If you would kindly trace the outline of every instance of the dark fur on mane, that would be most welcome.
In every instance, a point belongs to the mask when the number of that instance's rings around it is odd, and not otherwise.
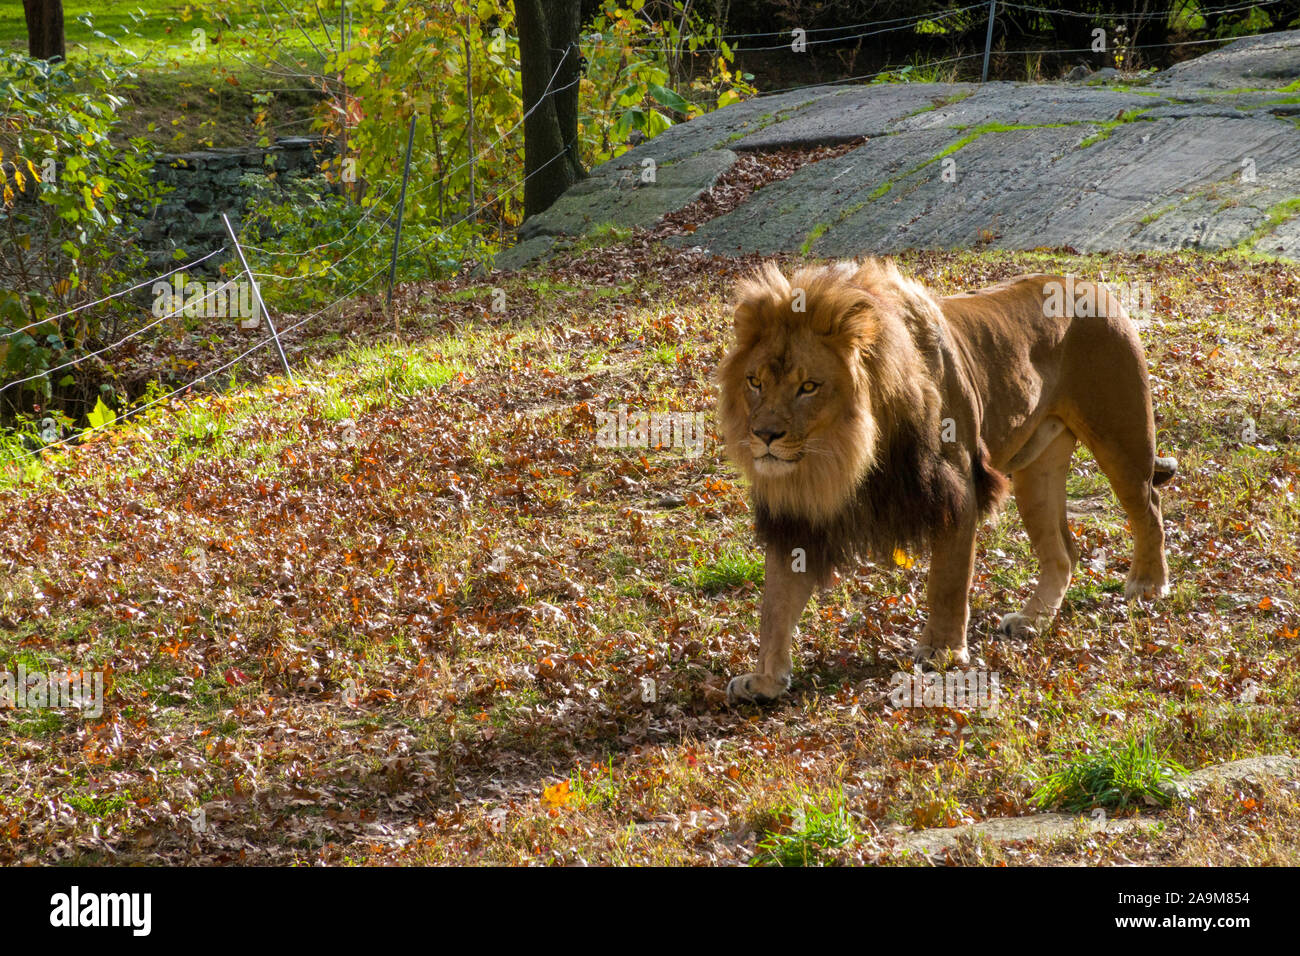
[[[972,503],[981,517],[996,507],[1008,489],[1007,478],[989,466],[982,440],[971,457],[971,480],[969,485],[958,467],[940,454],[937,429],[921,431],[917,422],[905,416],[895,422],[895,428],[883,446],[874,468],[861,480],[854,496],[832,520],[815,523],[807,518],[775,514],[760,503],[754,504],[755,531],[760,543],[787,552],[802,547],[807,557],[807,571],[823,582],[831,571],[858,557],[889,562],[896,551],[919,555],[928,548],[933,533],[955,527]]]

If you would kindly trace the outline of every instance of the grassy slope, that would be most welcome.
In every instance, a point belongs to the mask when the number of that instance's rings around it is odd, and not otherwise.
[[[306,34],[296,29],[254,28],[263,5],[251,0],[237,0],[222,5],[222,12],[234,26],[224,34],[229,43],[211,42],[219,33],[214,25],[184,12],[189,5],[161,0],[143,0],[106,11],[102,3],[65,2],[65,34],[69,55],[106,54],[123,63],[139,63],[139,87],[125,93],[132,106],[123,113],[120,136],[143,136],[167,150],[180,151],[207,146],[238,146],[255,142],[264,130],[253,128],[250,122],[257,110],[251,94],[272,91],[277,94],[269,108],[265,131],[272,137],[310,133],[311,107],[317,97],[304,80],[267,71],[305,64],[314,69],[321,63],[311,43],[328,50],[329,44],[315,19],[302,19]],[[26,27],[21,5],[16,2],[0,7],[0,51],[27,51]],[[209,41],[202,52],[192,48],[192,29],[205,27]],[[93,30],[77,19],[88,12],[93,18]]]
[[[1188,768],[1259,753],[1300,752],[1297,482],[1296,421],[1297,271],[1280,265],[1176,256],[1089,257],[1000,253],[908,254],[902,263],[943,292],[1027,270],[1058,270],[1153,283],[1161,319],[1145,330],[1163,451],[1178,454],[1182,472],[1165,496],[1173,595],[1153,609],[1127,609],[1118,594],[1131,547],[1120,510],[1087,456],[1076,459],[1071,523],[1084,557],[1060,623],[1032,645],[994,640],[996,616],[1025,598],[1034,566],[1013,505],[981,534],[972,605],[972,641],[983,666],[999,671],[1005,696],[998,714],[892,711],[884,695],[922,616],[925,563],[848,573],[804,615],[792,698],[774,710],[725,709],[725,678],[751,667],[759,597],[743,488],[713,443],[702,457],[596,448],[593,407],[711,409],[708,377],[727,339],[726,295],[744,263],[589,249],[548,273],[431,287],[409,302],[400,344],[364,315],[344,341],[325,335],[298,356],[299,386],[275,380],[193,400],[48,463],[36,481],[0,491],[0,658],[34,667],[107,666],[115,684],[104,719],[84,722],[52,713],[0,712],[0,858],[52,861],[600,862],[897,861],[893,831],[1033,812],[1034,781],[1084,749],[1146,737]],[[1300,863],[1296,796],[1270,790],[1152,812],[1153,828],[1008,850],[978,845],[962,850],[963,861]],[[492,286],[505,289],[507,312],[491,312]],[[643,702],[642,677],[654,680],[656,701]],[[1241,441],[1248,416],[1261,437]]]

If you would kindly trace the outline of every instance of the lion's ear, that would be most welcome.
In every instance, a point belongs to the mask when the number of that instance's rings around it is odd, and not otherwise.
[[[752,299],[742,299],[736,306],[734,313],[734,349],[742,351],[746,351],[754,346],[762,337],[764,324],[762,302]]]
[[[836,306],[836,314],[829,334],[838,349],[845,351],[854,350],[867,354],[872,351],[881,334],[880,305],[873,296],[859,289],[852,289]]]
[[[764,322],[763,313],[768,303],[780,303],[791,294],[790,281],[783,275],[776,264],[769,262],[740,284],[737,290],[737,302],[734,312],[734,328],[738,342],[756,341],[762,334]]]

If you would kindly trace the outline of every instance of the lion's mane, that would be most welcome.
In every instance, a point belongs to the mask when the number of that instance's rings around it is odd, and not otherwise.
[[[868,260],[862,264],[843,263],[802,269],[789,280],[770,264],[740,286],[735,316],[735,342],[718,369],[720,423],[729,453],[749,479],[756,534],[762,544],[806,552],[809,570],[820,578],[857,555],[885,561],[897,551],[920,553],[937,531],[954,526],[972,505],[980,515],[990,511],[1007,492],[1007,478],[990,467],[972,410],[947,408],[945,399],[961,381],[961,368],[939,305],[922,286],[902,276],[891,261]],[[795,344],[800,326],[826,338],[852,381],[852,400],[841,411],[832,434],[797,482],[756,474],[748,447],[749,413],[745,398],[746,364],[751,351],[768,337],[779,336]],[[945,448],[941,436],[946,416],[966,424],[953,447]],[[790,308],[798,289],[803,291],[804,312]]]

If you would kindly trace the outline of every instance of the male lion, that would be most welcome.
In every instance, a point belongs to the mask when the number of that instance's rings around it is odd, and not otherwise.
[[[1078,556],[1066,519],[1066,480],[1076,440],[1087,444],[1127,513],[1136,544],[1126,587],[1126,597],[1160,596],[1168,587],[1158,486],[1174,475],[1173,459],[1157,459],[1151,397],[1142,345],[1119,300],[1104,285],[1051,275],[1018,276],[981,291],[936,299],[887,260],[800,269],[790,280],[770,264],[741,286],[735,314],[735,343],[719,367],[721,428],[729,452],[749,480],[757,535],[766,550],[758,671],[730,680],[729,700],[767,701],[785,693],[791,681],[791,636],[813,589],[856,554],[887,560],[898,551],[930,550],[929,617],[912,654],[919,662],[938,656],[966,664],[967,605],[977,525],[1004,497],[1009,479],[1041,570],[1037,588],[1022,610],[1002,617],[1000,631],[1020,637],[1054,620]]]

